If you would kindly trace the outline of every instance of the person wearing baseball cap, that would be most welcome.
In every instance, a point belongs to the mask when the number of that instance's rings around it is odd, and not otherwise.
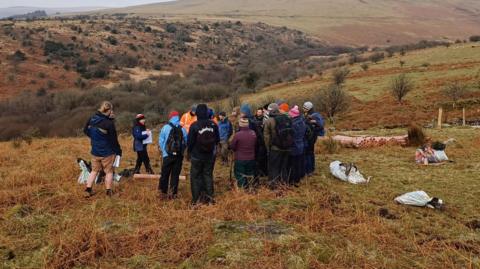
[[[315,112],[313,103],[309,101],[304,103],[303,110],[305,118],[307,130],[306,134],[305,157],[305,171],[306,175],[312,175],[315,169],[315,155],[314,151],[316,142],[319,136],[325,136],[324,124],[324,120],[320,113]]]
[[[161,177],[160,177],[158,189],[162,198],[174,199],[177,197],[180,173],[182,169],[182,165],[187,142],[187,132],[180,124],[179,114],[177,111],[173,111],[168,115],[169,122],[162,127],[160,131],[159,142],[159,147],[162,154],[162,160]]]
[[[132,129],[132,135],[134,139],[133,142],[133,148],[137,155],[136,165],[134,171],[135,174],[139,174],[143,163],[148,174],[154,174],[152,167],[151,167],[147,149],[147,144],[144,144],[142,141],[148,138],[148,134],[145,132],[150,132],[150,130],[146,128],[146,120],[144,114],[138,114],[135,118]]]

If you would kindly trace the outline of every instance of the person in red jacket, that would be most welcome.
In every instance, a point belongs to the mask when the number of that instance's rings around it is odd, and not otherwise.
[[[241,118],[239,121],[240,130],[234,135],[233,139],[230,143],[230,149],[234,151],[234,156],[235,160],[234,167],[234,172],[238,187],[245,188],[249,187],[253,181],[255,176],[256,164],[255,155],[257,142],[257,138],[255,132],[249,128],[249,121],[245,118]]]

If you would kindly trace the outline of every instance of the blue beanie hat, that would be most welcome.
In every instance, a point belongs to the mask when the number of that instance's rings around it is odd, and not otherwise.
[[[251,115],[251,108],[249,104],[242,104],[240,108],[240,112],[248,116],[249,118]]]

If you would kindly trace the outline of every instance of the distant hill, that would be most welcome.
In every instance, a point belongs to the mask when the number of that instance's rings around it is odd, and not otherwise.
[[[14,7],[0,8],[0,19],[8,18],[8,17],[25,14],[30,13],[41,10],[46,12],[47,15],[53,15],[59,13],[68,13],[83,12],[94,11],[102,9],[105,9],[105,7],[83,7],[61,8],[49,8],[39,7],[19,6]]]
[[[46,17],[48,16],[46,12],[43,10],[36,10],[38,11],[30,12],[25,14],[19,15],[10,16],[9,19],[36,19]]]
[[[480,32],[480,1],[474,0],[404,0],[400,1],[392,0],[264,0],[244,0],[240,1],[228,0],[180,0],[169,2],[138,6],[112,10],[107,12],[133,13],[137,15],[144,15],[168,17],[187,18],[259,21],[278,26],[285,26],[314,34],[324,39],[337,44],[373,45],[382,45],[390,43],[405,43],[417,41],[421,39],[461,39]]]

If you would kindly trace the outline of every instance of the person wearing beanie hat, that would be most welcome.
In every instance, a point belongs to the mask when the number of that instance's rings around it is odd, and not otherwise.
[[[206,104],[201,104],[197,106],[196,113],[198,120],[191,125],[187,141],[187,160],[191,160],[190,178],[192,197],[192,204],[196,204],[200,202],[211,204],[215,203],[214,196],[214,188],[213,173],[218,142],[220,142],[219,130],[217,125],[213,121],[209,119],[208,112],[208,108]]]
[[[255,175],[255,167],[256,165],[255,156],[257,140],[257,137],[254,131],[249,128],[249,120],[246,118],[239,118],[239,130],[234,136],[230,144],[230,149],[234,151],[235,164],[234,165],[234,172],[238,187],[241,188],[253,187],[254,183]]]
[[[190,128],[193,123],[197,121],[196,111],[197,109],[197,104],[193,105],[190,111],[183,114],[180,120],[180,122],[181,126],[187,131],[188,134]]]
[[[160,131],[159,142],[159,148],[162,154],[162,161],[161,176],[159,182],[158,189],[162,198],[176,198],[178,191],[179,178],[182,167],[184,153],[187,143],[187,132],[180,124],[179,114],[176,110],[169,113],[169,122],[162,127]]]
[[[289,166],[290,169],[289,174],[290,174],[289,183],[291,185],[298,186],[299,182],[305,175],[305,157],[304,153],[305,147],[305,143],[304,143],[306,131],[306,125],[304,117],[300,114],[299,107],[295,105],[290,111],[288,115],[292,118],[293,140],[293,144],[290,151]]]
[[[226,112],[220,112],[218,116],[219,119],[218,124],[220,140],[219,146],[219,150],[220,156],[222,162],[222,166],[228,164],[229,154],[228,146],[228,142],[230,139],[233,133],[233,128],[232,124],[226,116]]]
[[[304,115],[307,129],[306,128],[305,151],[305,173],[309,176],[313,174],[315,170],[315,155],[314,151],[316,142],[319,136],[325,136],[324,121],[323,117],[317,112],[315,112],[313,103],[309,101],[306,101],[303,106]]]
[[[279,109],[281,113],[288,113],[289,111],[289,105],[286,103],[282,103],[284,104],[279,105]]]
[[[144,114],[138,114],[135,118],[132,129],[132,135],[134,139],[133,142],[133,148],[137,155],[136,166],[135,164],[134,173],[139,175],[142,164],[144,165],[148,174],[154,174],[152,167],[151,167],[147,149],[147,145],[142,142],[152,134],[150,130],[146,128],[146,123],[145,125],[146,120]]]
[[[266,148],[268,152],[268,175],[270,188],[275,189],[280,184],[287,184],[289,180],[288,168],[291,146],[293,142],[293,132],[291,124],[292,124],[291,120],[288,115],[279,111],[279,105],[273,103],[268,106],[269,114],[269,119],[265,122],[263,134]]]

